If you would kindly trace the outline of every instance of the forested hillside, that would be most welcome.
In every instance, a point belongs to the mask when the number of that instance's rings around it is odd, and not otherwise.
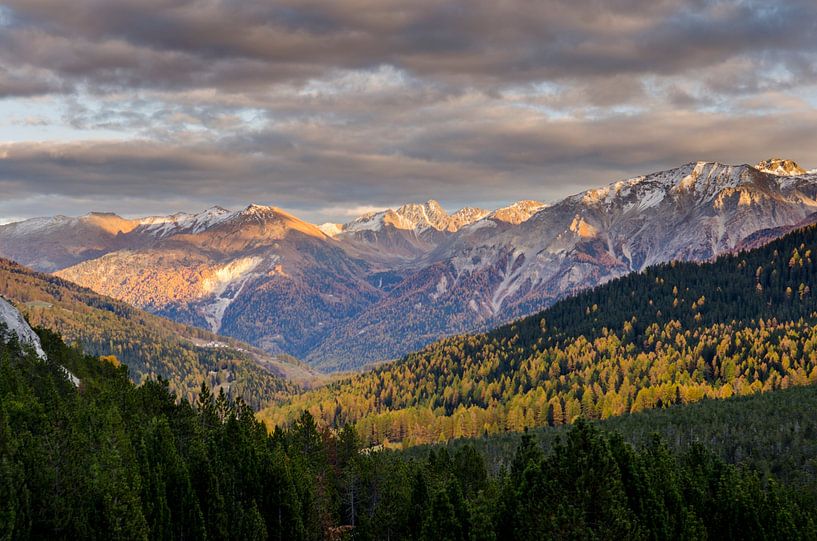
[[[570,423],[580,417],[596,419],[680,403],[758,393],[817,381],[817,300],[813,291],[817,269],[817,227],[810,226],[750,252],[724,256],[712,263],[678,263],[656,266],[567,299],[538,314],[482,335],[458,336],[438,342],[399,361],[300,396],[261,413],[269,425],[288,424],[307,408],[323,425],[338,426],[352,422],[370,443],[401,441],[413,444]]]
[[[766,475],[771,475],[788,484],[817,487],[817,415],[817,384],[721,400],[703,400],[697,403],[647,410],[639,413],[619,416],[592,422],[600,429],[621,434],[625,441],[636,446],[646,445],[658,434],[674,453],[684,453],[697,445],[704,445],[728,463],[740,464]],[[466,446],[473,446],[484,455],[489,470],[495,473],[510,466],[514,451],[521,442],[524,433],[510,432],[486,437],[454,439],[445,444],[451,454]],[[546,450],[552,449],[553,445],[571,429],[570,425],[532,429],[527,432]],[[431,445],[409,447],[404,453],[414,457],[425,457]]]
[[[614,433],[603,432],[582,421],[546,454],[530,436],[522,439],[508,468],[498,475],[488,473],[482,455],[469,445],[455,451],[435,450],[415,461],[398,452],[364,450],[354,429],[347,427],[338,433],[319,430],[307,412],[290,428],[269,434],[245,404],[231,402],[221,393],[217,398],[204,386],[194,403],[177,399],[162,382],[150,381],[136,388],[128,379],[126,368],[67,347],[53,333],[39,331],[48,361],[22,350],[15,339],[0,338],[0,537],[6,539],[235,539],[264,540],[370,539],[467,540],[575,538],[661,539],[738,538],[814,539],[817,535],[813,485],[793,487],[726,463],[700,445],[676,455],[659,439],[635,449]],[[82,380],[79,390],[67,380],[62,365]]]
[[[136,383],[158,376],[166,379],[172,392],[187,398],[194,397],[203,381],[215,389],[224,388],[228,396],[241,397],[256,409],[296,390],[298,386],[286,381],[308,382],[314,373],[294,359],[267,355],[245,344],[196,328],[177,323],[158,317],[53,276],[34,272],[11,261],[0,259],[0,294],[14,302],[34,326],[44,327],[59,332],[68,343],[77,343],[88,353],[98,355],[112,355],[129,366],[131,375]]]

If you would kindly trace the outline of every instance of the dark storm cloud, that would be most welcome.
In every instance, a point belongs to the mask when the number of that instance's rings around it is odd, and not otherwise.
[[[817,5],[810,0],[792,0],[787,2],[638,0],[569,0],[552,2],[471,0],[441,2],[426,0],[259,1],[161,0],[74,0],[68,10],[63,0],[7,0],[7,24],[0,39],[4,58],[53,71],[66,79],[107,88],[114,86],[185,87],[214,86],[234,90],[277,81],[318,77],[332,69],[364,69],[388,63],[420,75],[467,81],[472,84],[653,73],[670,74],[716,65],[737,55],[804,52],[812,54],[817,43]],[[812,59],[802,63],[779,57],[791,70],[810,69]]]
[[[186,200],[191,209],[218,203],[236,207],[251,200],[304,211],[315,218],[325,206],[365,203],[386,205],[412,198],[436,197],[453,206],[474,202],[475,193],[485,202],[531,197],[548,199],[645,172],[644,167],[669,163],[675,165],[698,159],[719,159],[735,163],[754,162],[777,153],[803,159],[803,165],[813,166],[811,154],[817,146],[817,114],[785,113],[761,118],[734,118],[719,114],[697,115],[667,112],[649,119],[640,117],[612,118],[588,122],[544,121],[520,127],[512,117],[504,123],[491,123],[478,130],[469,129],[480,123],[478,115],[432,137],[375,130],[369,135],[380,138],[382,147],[402,146],[404,153],[374,152],[371,147],[352,142],[339,148],[327,139],[266,131],[192,146],[169,146],[149,141],[115,143],[49,144],[19,143],[0,146],[0,198],[9,201],[37,193],[95,201],[117,211],[120,198]],[[13,212],[0,203],[0,214]]]

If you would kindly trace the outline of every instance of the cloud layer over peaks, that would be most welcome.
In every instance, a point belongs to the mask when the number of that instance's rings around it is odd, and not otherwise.
[[[437,198],[448,206],[501,203],[516,198],[553,199],[599,183],[699,159],[752,163],[778,153],[814,166],[810,153],[817,147],[817,4],[810,0],[779,2],[681,0],[459,1],[340,0],[336,1],[74,0],[69,10],[60,0],[7,0],[0,9],[0,216],[112,210],[131,213],[197,209],[214,204],[234,205],[256,200],[300,211],[313,220],[338,218],[338,209]]]

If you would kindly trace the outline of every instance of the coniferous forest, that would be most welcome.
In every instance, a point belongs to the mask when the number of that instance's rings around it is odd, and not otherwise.
[[[0,541],[817,541],[817,0],[0,0]]]
[[[322,426],[339,427],[352,422],[368,444],[395,442],[409,445],[569,424],[580,418],[600,419],[707,399],[743,396],[817,382],[817,295],[811,290],[817,279],[817,226],[808,226],[755,250],[723,256],[709,263],[670,263],[647,268],[564,300],[542,312],[484,334],[456,336],[436,342],[421,351],[325,387],[295,396],[260,413],[270,426],[289,423],[307,409]]]
[[[766,539],[807,539],[817,537],[817,508],[813,483],[780,482],[787,476],[728,463],[719,456],[717,447],[693,444],[679,451],[656,435],[634,446],[618,433],[580,421],[544,449],[532,434],[521,437],[508,464],[496,471],[475,444],[427,449],[413,454],[365,447],[355,429],[321,430],[307,411],[287,429],[269,433],[247,405],[214,395],[204,385],[196,401],[178,400],[161,380],[135,386],[127,378],[127,368],[65,346],[55,334],[39,331],[49,360],[43,361],[12,338],[0,346],[0,539],[407,539],[460,540],[483,539]],[[817,439],[814,417],[801,428],[809,441]],[[66,378],[62,366],[70,370],[82,380],[77,389]]]

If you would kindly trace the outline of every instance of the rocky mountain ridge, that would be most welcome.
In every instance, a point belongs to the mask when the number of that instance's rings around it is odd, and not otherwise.
[[[494,211],[468,208],[449,214],[434,200],[368,214],[346,224],[311,225],[278,208],[253,205],[235,213],[215,206],[200,214],[117,222],[109,215],[106,237],[99,232],[86,247],[79,235],[71,254],[81,262],[64,265],[58,275],[165,316],[240,338],[273,353],[292,353],[323,369],[353,369],[369,362],[395,357],[447,334],[483,329],[543,308],[563,296],[669,259],[703,261],[737,248],[751,236],[797,225],[817,210],[817,175],[788,160],[770,159],[753,166],[697,162],[587,190],[549,205],[527,200]],[[23,255],[35,262],[59,260],[42,248],[36,234],[20,235],[19,231],[38,231],[32,224],[0,226],[0,253],[7,255],[26,240],[30,249]],[[89,219],[77,218],[87,229]],[[59,236],[59,228],[48,233]]]

